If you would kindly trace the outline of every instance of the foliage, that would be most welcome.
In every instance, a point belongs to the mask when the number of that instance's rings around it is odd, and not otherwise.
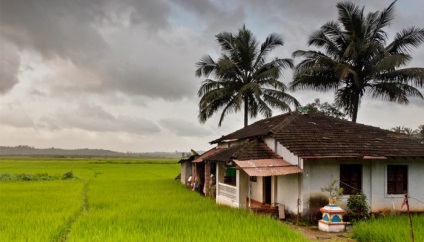
[[[305,58],[295,67],[294,78],[291,84],[292,90],[303,89],[310,89],[320,91],[334,91],[336,104],[355,122],[362,97],[367,91],[374,98],[405,104],[409,102],[408,97],[413,96],[424,98],[418,89],[424,87],[424,68],[403,68],[412,58],[409,52],[424,42],[424,28],[410,27],[402,30],[396,34],[392,42],[386,44],[388,36],[384,29],[389,26],[394,18],[394,2],[382,11],[365,13],[364,8],[347,1],[337,3],[338,15],[338,21],[331,21],[324,24],[321,28],[310,35],[308,43],[324,51],[310,50],[298,50],[293,53],[293,57],[300,57]]]
[[[352,222],[356,222],[370,218],[369,217],[369,208],[366,196],[362,193],[361,193],[354,195],[350,195],[349,199],[347,201],[347,215]]]
[[[15,174],[3,173],[5,174],[0,174],[0,181],[41,181],[54,180],[58,180],[58,177],[53,176],[48,174],[49,173],[38,173],[34,174],[28,173],[21,173]],[[78,179],[73,175],[72,170],[68,172],[64,173],[61,178],[63,180],[74,179]]]
[[[290,105],[299,106],[298,101],[293,97],[285,92],[287,88],[284,83],[278,80],[282,75],[282,69],[294,67],[291,59],[275,58],[267,63],[267,57],[276,47],[283,46],[283,40],[279,35],[275,34],[268,35],[265,41],[260,45],[250,30],[243,26],[235,35],[228,32],[222,32],[216,35],[216,39],[221,47],[222,53],[218,60],[215,61],[211,56],[207,55],[203,57],[196,63],[197,69],[195,73],[197,77],[203,76],[207,78],[202,84],[197,94],[201,98],[199,104],[199,120],[203,123],[215,113],[222,110],[219,122],[220,127],[225,116],[233,112],[237,112],[243,109],[244,113],[244,126],[247,126],[248,116],[252,118],[257,116],[259,113],[268,118],[272,116],[272,108],[277,108],[284,111],[290,110]]]
[[[73,173],[72,171],[69,171],[63,174],[61,179],[64,180],[76,179],[76,178]]]
[[[382,217],[375,219],[371,219],[364,221],[358,223],[353,226],[353,238],[359,241],[391,242],[404,241],[410,241],[411,236],[410,231],[409,219],[407,215],[398,215],[394,216]],[[424,215],[423,214],[419,215],[414,215],[412,216],[415,241],[424,241]]]
[[[321,104],[320,99],[315,99],[313,103],[310,103],[302,107],[307,109],[309,114],[310,113],[316,113],[328,116],[337,118],[342,119],[345,117],[344,113],[339,110],[336,106],[335,104],[330,104],[327,102],[322,103]]]
[[[408,136],[410,138],[412,138],[424,143],[424,125],[422,125],[418,126],[418,129],[413,130],[413,129],[406,127],[402,126],[398,126],[394,127],[391,129],[390,130],[394,132],[404,134]]]
[[[339,201],[338,200],[341,195],[343,195],[343,188],[338,187],[336,184],[338,184],[338,180],[336,179],[334,179],[329,185],[321,189],[322,192],[328,192],[331,200]]]

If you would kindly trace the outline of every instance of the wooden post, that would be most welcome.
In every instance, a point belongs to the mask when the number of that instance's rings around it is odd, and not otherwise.
[[[413,227],[412,220],[412,218],[410,212],[408,198],[408,196],[406,192],[404,196],[404,203],[406,203],[408,215],[409,216],[410,226],[411,234],[412,242],[416,241],[414,239]]]

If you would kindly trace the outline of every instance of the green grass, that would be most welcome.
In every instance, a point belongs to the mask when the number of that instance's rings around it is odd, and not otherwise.
[[[1,241],[54,241],[60,231],[64,229],[69,221],[81,210],[81,192],[83,188],[84,182],[79,180],[63,181],[13,182],[0,182],[0,227]]]
[[[307,241],[301,234],[287,228],[284,224],[270,218],[256,216],[245,210],[233,209],[216,205],[214,201],[191,191],[173,179],[179,172],[179,165],[176,160],[109,159],[22,159],[9,158],[0,160],[0,173],[46,173],[59,176],[70,170],[81,180],[61,181],[0,182],[0,208],[5,207],[0,217],[9,217],[6,221],[0,219],[0,233],[3,241],[163,241]]]
[[[402,241],[412,241],[411,236],[409,219],[407,215],[401,215],[399,216],[391,216],[374,219],[356,224],[353,228],[353,238],[359,241],[389,242]],[[424,215],[412,215],[413,224],[413,228],[415,241],[424,241]]]

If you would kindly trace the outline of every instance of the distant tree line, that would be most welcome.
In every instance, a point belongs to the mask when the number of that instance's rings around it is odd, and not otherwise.
[[[404,134],[411,138],[418,140],[422,143],[424,143],[424,124],[419,126],[418,127],[417,129],[413,129],[408,127],[400,126],[396,126],[391,129],[391,131],[398,133]]]

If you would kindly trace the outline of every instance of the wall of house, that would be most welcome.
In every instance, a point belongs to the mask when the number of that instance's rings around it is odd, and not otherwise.
[[[189,176],[191,176],[191,172],[192,170],[191,166],[191,162],[185,162],[181,163],[181,175],[180,180],[182,184],[186,185],[186,184],[188,180]]]
[[[291,152],[286,148],[279,143],[273,138],[269,137],[268,137],[264,139],[265,145],[266,143],[268,147],[280,156],[286,161],[294,165],[298,165],[299,164],[299,160],[298,157]]]
[[[297,210],[298,188],[298,174],[293,174],[289,175],[279,176],[276,178],[277,182],[276,181],[277,191],[276,198],[274,201],[281,204],[284,204],[286,209],[289,213],[297,214]]]
[[[257,181],[255,182],[248,181],[251,185],[252,191],[251,199],[252,199],[259,202],[263,202],[263,177],[257,177]]]
[[[301,189],[302,174],[290,174],[292,175],[278,176],[273,177],[272,188],[272,200],[276,203],[280,203],[285,205],[285,209],[290,213],[297,214],[298,209],[297,202],[299,196],[302,202],[302,196],[298,195],[299,187],[299,183]],[[268,147],[280,156],[286,161],[294,165],[298,165],[302,168],[303,163],[302,159],[300,159],[286,148],[279,143],[275,139],[268,137],[263,139]],[[301,201],[300,212],[304,211],[303,210],[303,204]]]
[[[304,161],[304,171],[302,179],[303,201],[303,212],[308,214],[311,199],[319,197],[329,197],[328,192],[322,192],[321,189],[327,186],[335,179],[340,180],[340,164],[362,164],[362,192],[368,197],[370,197],[371,189],[369,185],[371,181],[371,176],[370,172],[371,162],[370,160],[354,159],[318,159],[314,160],[308,160]],[[349,197],[347,194],[340,197],[339,205],[343,208],[346,208],[346,202]]]
[[[240,208],[246,208],[246,199],[248,196],[248,186],[249,176],[242,170],[238,170],[236,171],[237,187],[237,191],[238,197],[237,201],[239,209]]]
[[[371,196],[367,198],[371,201],[371,207],[373,212],[383,212],[392,211],[394,206],[396,211],[406,211],[406,206],[400,209],[404,196],[402,195],[391,195],[387,194],[387,165],[408,165],[408,190],[410,210],[416,212],[424,212],[424,159],[404,159],[373,160],[371,168],[373,176],[370,185],[372,192]]]
[[[421,201],[424,201],[424,170],[424,160],[414,159],[407,160],[403,159],[374,160],[354,159],[318,159],[316,160],[304,160],[304,172],[302,177],[303,211],[305,215],[309,210],[309,201],[313,198],[324,196],[328,197],[328,193],[321,192],[321,189],[329,184],[334,179],[340,179],[340,164],[362,164],[362,192],[366,195],[368,204],[370,205],[372,212],[406,211],[406,208],[400,209],[403,199],[403,195],[387,195],[387,165],[394,164],[392,165],[408,164],[408,191],[411,196]],[[424,212],[424,204],[410,198],[411,211]],[[340,198],[339,204],[342,208],[346,208],[346,203],[349,196],[345,195]]]

